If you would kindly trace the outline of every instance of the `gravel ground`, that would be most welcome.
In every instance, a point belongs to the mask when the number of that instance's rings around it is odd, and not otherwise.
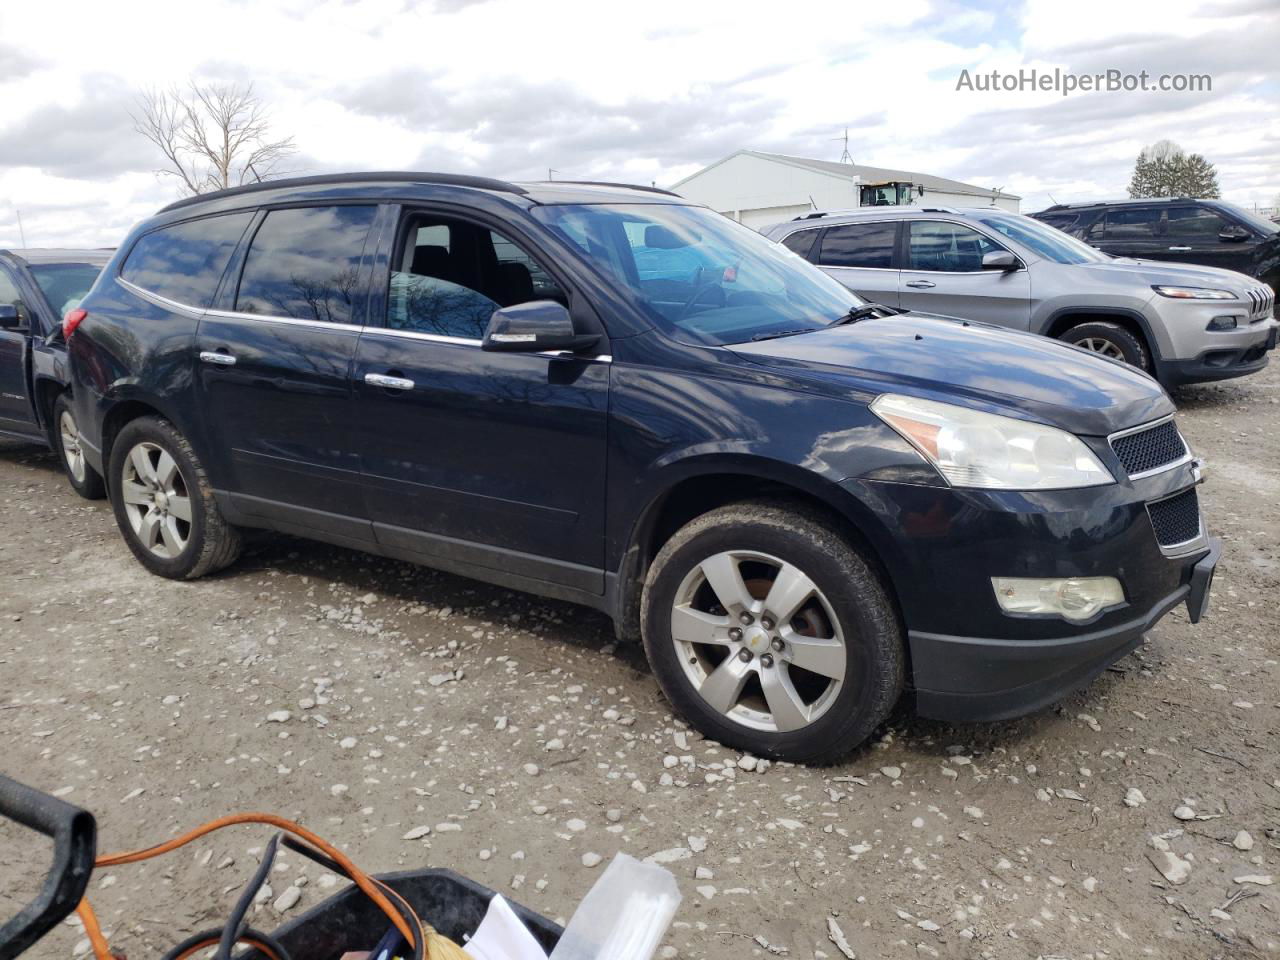
[[[1210,467],[1203,495],[1212,528],[1227,541],[1209,619],[1193,629],[1181,608],[1153,630],[1148,643],[1084,692],[1032,717],[996,725],[953,727],[898,714],[876,742],[833,769],[763,766],[693,734],[671,716],[637,649],[616,646],[601,615],[401,564],[283,537],[260,540],[232,570],[193,584],[151,577],[128,554],[105,504],[80,501],[61,480],[49,453],[0,443],[0,769],[95,812],[103,851],[145,846],[225,812],[258,809],[296,818],[345,848],[366,870],[448,865],[551,917],[566,918],[615,852],[657,857],[677,875],[685,897],[663,956],[815,958],[863,957],[1253,957],[1280,954],[1280,832],[1279,618],[1273,603],[1280,576],[1280,366],[1259,377],[1181,392],[1182,429]],[[115,946],[138,958],[157,955],[191,931],[222,922],[269,833],[238,827],[158,861],[101,873],[90,893]],[[283,855],[254,925],[267,928],[332,893],[333,879],[295,855]],[[24,832],[0,826],[0,918],[33,890],[46,852]],[[64,957],[88,949],[79,928],[68,922],[30,955]]]

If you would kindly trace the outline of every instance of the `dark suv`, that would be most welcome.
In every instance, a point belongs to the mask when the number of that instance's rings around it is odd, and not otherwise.
[[[411,561],[607,611],[624,638],[639,638],[670,701],[709,737],[765,755],[812,762],[835,759],[872,733],[909,682],[923,714],[964,720],[1013,716],[1050,703],[1141,643],[1145,630],[1180,602],[1199,620],[1218,553],[1198,510],[1199,466],[1180,437],[1169,396],[1144,373],[1052,341],[983,325],[874,308],[786,249],[725,218],[661,191],[593,184],[514,184],[488,179],[409,173],[332,176],[262,184],[178,202],[134,229],[68,328],[76,399],[90,462],[104,470],[120,530],[140,562],[163,577],[196,578],[233,562],[243,526],[272,529]]]
[[[0,250],[0,435],[49,445],[58,455],[71,486],[86,499],[102,498],[104,491],[102,479],[85,461],[79,442],[79,429],[67,395],[66,349],[62,339],[62,315],[78,306],[111,256],[112,250],[37,249],[33,250]]]
[[[1056,205],[1031,215],[1113,256],[1196,264],[1233,270],[1268,284],[1274,293],[1280,293],[1280,224],[1240,207],[1220,200],[1174,198]]]

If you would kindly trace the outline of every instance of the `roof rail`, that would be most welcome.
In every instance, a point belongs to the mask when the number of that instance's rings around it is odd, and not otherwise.
[[[496,179],[457,174],[401,171],[373,171],[330,174],[262,181],[184,198],[161,208],[162,213],[211,200],[274,189],[296,188],[344,183],[407,182],[456,186],[522,195],[528,192],[515,184]]]
[[[683,198],[681,195],[669,190],[653,186],[616,182],[588,180],[548,180],[536,182],[550,184],[567,184],[572,185],[609,187],[629,189]]]

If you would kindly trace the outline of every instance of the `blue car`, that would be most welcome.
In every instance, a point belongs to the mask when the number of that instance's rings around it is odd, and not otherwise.
[[[1196,622],[1204,612],[1220,545],[1208,535],[1197,496],[1201,468],[1179,433],[1170,397],[1145,373],[1054,341],[976,323],[872,306],[793,253],[707,209],[657,189],[582,183],[524,183],[426,173],[342,174],[258,184],[172,203],[132,231],[83,303],[66,317],[74,402],[88,463],[104,475],[121,533],[140,562],[159,576],[192,580],[233,563],[245,528],[275,530],[437,568],[608,612],[621,639],[642,641],[656,679],[675,708],[708,737],[764,757],[830,763],[866,739],[905,693],[923,715],[962,720],[1006,718],[1048,705],[1142,643],[1146,630],[1180,603]]]

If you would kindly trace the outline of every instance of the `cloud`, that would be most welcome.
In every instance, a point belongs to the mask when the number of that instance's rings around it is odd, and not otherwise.
[[[0,43],[0,83],[24,77],[29,75],[46,66],[46,61],[36,57],[11,44]]]

